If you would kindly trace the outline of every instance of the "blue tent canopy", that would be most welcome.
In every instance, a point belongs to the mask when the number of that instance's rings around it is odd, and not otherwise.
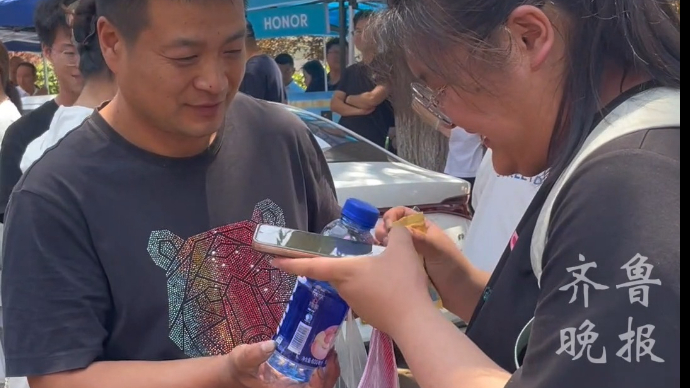
[[[40,45],[33,29],[33,15],[35,7],[41,0],[0,0],[0,38],[10,51],[40,52]],[[248,12],[269,8],[295,6],[320,2],[313,0],[248,0]],[[337,32],[339,27],[339,9],[337,1],[329,1],[328,8],[328,20],[334,36]],[[358,9],[366,9],[375,10],[385,7],[381,2],[369,1],[357,3]]]
[[[26,28],[33,27],[33,15],[35,7],[42,0],[0,0],[0,27],[7,27]]]

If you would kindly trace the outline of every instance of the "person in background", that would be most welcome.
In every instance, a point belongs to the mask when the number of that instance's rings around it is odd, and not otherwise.
[[[65,10],[71,15],[71,25],[74,38],[80,58],[79,69],[84,81],[84,86],[79,97],[72,106],[62,106],[58,108],[47,131],[29,144],[19,166],[23,173],[51,147],[55,144],[72,130],[82,124],[85,119],[90,116],[92,112],[104,102],[111,100],[116,93],[117,87],[112,73],[106,64],[102,55],[97,35],[93,33],[93,27],[96,23],[96,8],[94,0],[82,0],[73,4]]]
[[[0,140],[1,140],[8,126],[21,117],[20,110],[17,108],[21,106],[21,100],[17,90],[10,80],[11,64],[8,51],[0,40]],[[7,383],[5,373],[5,361],[3,345],[3,341],[0,340],[0,387]],[[18,378],[20,379],[12,379],[12,383],[11,387],[21,388],[28,387],[26,384],[26,379]],[[0,300],[0,339],[3,338],[4,332],[4,326],[2,322],[3,308]],[[0,247],[2,247],[3,237],[3,226],[0,222]],[[2,261],[2,254],[0,251],[0,264]]]
[[[26,171],[12,194],[7,211],[2,284],[7,375],[28,375],[31,388],[264,388],[257,371],[276,349],[272,339],[297,278],[270,267],[271,256],[252,250],[252,234],[258,224],[269,224],[318,233],[340,214],[333,181],[324,156],[304,122],[284,108],[237,92],[245,69],[245,2],[236,0],[95,0],[99,48],[119,87],[116,95],[48,151]],[[338,362],[332,354],[327,368],[316,373],[308,388],[334,388],[338,374]],[[88,7],[91,0],[81,0],[79,7]]]
[[[331,110],[341,116],[339,123],[344,126],[380,146],[385,148],[390,130],[395,127],[395,120],[392,106],[388,100],[388,90],[386,86],[376,84],[372,77],[372,73],[369,65],[377,54],[377,47],[370,34],[365,35],[369,21],[374,13],[370,11],[360,11],[354,16],[355,38],[355,45],[362,55],[362,62],[351,65],[346,68],[331,101]]]
[[[295,73],[295,66],[293,57],[289,54],[285,53],[281,53],[275,57],[275,60],[281,70],[283,82],[285,89],[287,93],[295,93],[304,92],[304,89],[301,87],[294,81],[293,76]]]
[[[268,55],[263,53],[258,45],[253,27],[248,20],[246,23],[246,36],[245,40],[247,57],[245,72],[239,91],[259,99],[269,101],[282,103],[286,103],[286,91],[282,72],[275,60]]]
[[[15,86],[17,86],[17,81],[16,74],[18,66],[25,61],[22,57],[15,55],[10,58],[10,82]]]
[[[52,64],[59,86],[59,92],[55,99],[49,101],[10,125],[5,134],[0,147],[0,222],[3,218],[5,210],[12,190],[21,177],[20,163],[27,146],[34,140],[47,131],[54,115],[59,106],[71,106],[76,100],[81,92],[83,81],[78,69],[79,57],[77,50],[72,41],[72,34],[66,18],[64,7],[72,4],[75,0],[43,0],[37,4],[34,16],[35,26],[45,58]]]
[[[321,92],[326,91],[326,75],[325,70],[322,64],[319,60],[312,60],[307,62],[303,65],[302,70],[304,75],[306,87],[306,92]]]
[[[328,86],[328,90],[331,91],[337,90],[341,78],[342,72],[340,60],[341,54],[341,46],[339,37],[335,37],[328,40],[326,44],[326,62],[328,66],[328,72],[327,76]],[[345,52],[347,52],[347,44],[345,44]]]
[[[4,45],[0,40],[0,141],[4,136],[5,132],[9,126],[11,124],[21,117],[20,111],[21,101],[17,91],[10,81],[10,61],[8,51]]]
[[[21,97],[43,95],[47,94],[47,88],[40,88],[36,85],[37,77],[37,70],[36,66],[29,62],[21,62],[16,69],[16,74],[17,88]]]
[[[525,212],[547,176],[546,171],[529,178],[519,174],[501,175],[496,172],[493,166],[491,149],[487,149],[476,173],[476,179],[472,188],[471,203],[474,212],[470,226],[467,232],[463,246],[463,254],[469,258],[474,266],[483,271],[492,272],[495,268]]]

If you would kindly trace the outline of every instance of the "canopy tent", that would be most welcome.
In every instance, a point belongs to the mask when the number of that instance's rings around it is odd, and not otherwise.
[[[18,28],[20,29],[33,27],[33,17],[35,6],[42,0],[0,0],[0,27],[7,27]]]

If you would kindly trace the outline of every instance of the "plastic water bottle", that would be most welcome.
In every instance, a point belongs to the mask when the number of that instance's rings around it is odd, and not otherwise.
[[[306,386],[317,369],[325,366],[327,357],[334,346],[342,323],[346,317],[349,307],[329,283],[306,278],[299,277],[275,338],[277,349],[267,362],[269,367],[265,377],[266,382],[272,383],[271,387],[295,387]],[[375,239],[371,233],[378,219],[379,212],[374,206],[356,199],[348,199],[342,210],[341,218],[330,223],[323,231],[323,235],[373,244]],[[357,255],[357,252],[341,252],[345,254]]]

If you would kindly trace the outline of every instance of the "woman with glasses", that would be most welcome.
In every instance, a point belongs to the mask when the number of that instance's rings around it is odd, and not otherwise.
[[[430,223],[426,234],[389,226],[414,211],[399,207],[388,212],[376,236],[388,247],[382,256],[331,260],[274,260],[275,266],[295,273],[331,282],[361,317],[395,339],[421,388],[483,388],[680,387],[680,240],[679,236],[680,104],[680,24],[678,10],[667,0],[393,0],[374,26],[381,42],[399,54],[394,66],[407,66],[415,78],[412,88],[414,99],[443,125],[458,126],[480,135],[491,152],[497,174],[533,177],[548,169],[548,175],[517,227],[493,274],[477,270],[442,230]],[[464,334],[439,314],[428,295],[428,280],[439,290],[444,306],[470,324]]]

